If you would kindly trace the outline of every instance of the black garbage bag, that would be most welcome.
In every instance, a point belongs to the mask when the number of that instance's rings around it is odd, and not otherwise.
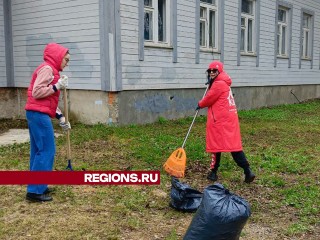
[[[187,212],[195,212],[198,208],[201,202],[202,196],[203,194],[199,191],[192,188],[187,184],[185,183],[181,183],[177,178],[173,177],[172,176],[171,183],[172,183],[171,192],[170,197],[171,195],[171,200],[169,206],[177,210]]]
[[[230,192],[220,184],[216,183],[205,188],[201,204],[198,209],[189,226],[183,240],[239,240],[241,232],[251,214],[250,207],[247,201],[240,197]]]

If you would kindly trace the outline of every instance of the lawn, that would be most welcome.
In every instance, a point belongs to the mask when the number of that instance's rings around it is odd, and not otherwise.
[[[162,165],[174,150],[181,146],[192,119],[188,118],[172,121],[161,118],[157,123],[145,125],[111,126],[99,124],[90,126],[72,122],[71,141],[72,164],[75,170],[151,170],[161,170],[161,186],[68,186],[64,185],[54,186],[53,201],[46,203],[30,203],[25,200],[26,186],[0,186],[0,239],[162,239],[171,240],[182,239],[194,214],[175,211],[169,207],[171,179],[162,169]],[[240,123],[244,150],[257,177],[253,183],[245,184],[242,170],[236,166],[229,153],[222,154],[221,166],[219,170],[219,182],[232,192],[244,198],[250,203],[252,214],[241,235],[241,240],[274,239],[320,239],[320,167],[319,163],[320,147],[320,99],[308,102],[239,112]],[[188,158],[186,176],[182,181],[201,191],[212,183],[206,179],[211,157],[205,152],[205,116],[199,116],[196,121],[185,147]],[[0,147],[0,170],[27,170],[29,162],[29,143]],[[66,146],[66,137],[60,136],[57,140],[56,170],[64,170],[67,165]],[[26,122],[22,120],[0,120],[0,134],[10,128],[26,128]],[[62,133],[56,125],[57,132]]]

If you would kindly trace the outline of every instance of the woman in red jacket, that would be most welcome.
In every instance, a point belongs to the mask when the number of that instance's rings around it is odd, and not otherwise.
[[[211,170],[207,178],[215,182],[218,178],[217,173],[220,164],[221,152],[231,152],[233,158],[237,165],[244,169],[245,178],[245,182],[249,183],[253,181],[255,177],[254,173],[250,169],[249,164],[242,149],[242,145],[237,110],[233,95],[230,87],[232,83],[230,76],[223,70],[223,65],[220,61],[211,62],[207,71],[210,83],[208,92],[204,98],[198,102],[198,108],[208,108],[206,130],[206,151],[212,153],[212,161],[210,167]]]
[[[32,76],[28,90],[28,96],[25,108],[30,136],[30,171],[52,171],[54,162],[55,150],[55,143],[53,126],[50,118],[55,118],[59,119],[59,125],[67,132],[71,127],[69,121],[67,123],[58,106],[60,91],[68,86],[68,77],[64,75],[60,77],[60,73],[67,66],[70,59],[70,55],[68,49],[56,43],[49,43],[45,48],[43,56],[45,61],[37,67]],[[48,195],[51,191],[46,184],[29,184],[27,187],[27,200],[40,202],[43,201],[51,201],[52,197]]]

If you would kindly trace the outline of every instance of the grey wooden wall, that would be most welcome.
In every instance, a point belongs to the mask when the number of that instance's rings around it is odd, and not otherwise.
[[[139,5],[137,0],[120,0],[121,31],[122,61],[122,72],[123,90],[151,89],[189,88],[204,86],[202,84],[206,81],[205,72],[206,66],[203,64],[195,64],[195,1],[177,1],[177,63],[173,62],[172,56],[173,54],[171,48],[144,47],[144,57],[143,61],[139,61]]]
[[[312,84],[320,84],[320,78],[319,64],[320,46],[320,1],[308,0],[295,0],[281,1],[293,5],[291,55],[291,64],[289,68],[288,59],[276,59],[277,63],[274,67],[275,51],[275,19],[278,0],[260,1],[260,13],[256,20],[260,28],[258,61],[257,57],[245,56],[240,55],[239,62],[237,55],[239,14],[239,0],[222,1],[224,11],[222,12],[224,21],[224,35],[222,40],[224,44],[223,53],[223,59],[225,63],[225,68],[234,80],[233,86],[266,86]],[[139,43],[138,33],[139,29],[139,5],[137,0],[121,0],[121,19],[122,72],[123,90],[149,89],[192,88],[202,87],[205,80],[204,71],[212,60],[221,58],[221,53],[199,52],[199,64],[195,63],[196,50],[195,46],[196,38],[196,5],[199,0],[181,1],[177,0],[177,63],[172,62],[172,49],[162,49],[144,46],[144,60],[139,62],[139,53],[137,47]],[[314,11],[314,29],[313,64],[309,61],[301,61],[301,68],[299,68],[300,56],[300,40],[301,12],[302,8],[307,10]]]
[[[70,89],[108,90],[108,80],[104,79],[110,71],[108,64],[113,63],[113,71],[119,71],[119,77],[109,76],[116,82],[114,90],[174,89],[187,88],[203,88],[206,80],[205,71],[209,63],[214,59],[222,58],[225,64],[225,68],[231,76],[234,82],[233,86],[266,86],[312,84],[320,84],[320,66],[319,58],[320,52],[320,0],[280,0],[293,6],[290,68],[287,59],[279,59],[274,57],[275,39],[275,17],[278,0],[257,0],[260,4],[260,14],[257,20],[260,26],[259,45],[259,53],[258,58],[238,55],[239,0],[220,0],[220,19],[224,19],[223,34],[220,44],[223,43],[222,52],[216,53],[201,51],[197,52],[197,20],[200,0],[171,0],[176,20],[172,30],[176,30],[176,46],[169,48],[143,47],[143,61],[139,55],[141,43],[139,39],[139,28],[141,24],[139,4],[139,0],[114,0],[112,5],[109,1],[97,0],[44,0],[40,1],[32,0],[11,0],[12,18],[12,44],[14,80],[14,87],[27,87],[33,70],[42,60],[43,49],[46,44],[53,41],[63,44],[70,49],[71,57],[70,67],[64,72],[71,78]],[[313,61],[300,61],[300,42],[301,8],[314,12],[314,32]],[[107,43],[104,50],[104,40],[108,41],[111,35],[103,29],[111,27],[112,21],[108,23],[108,7],[120,5],[119,19],[120,31],[115,28],[115,43],[119,40],[121,47],[115,48],[111,53],[112,44]],[[0,86],[7,86],[4,43],[3,1],[0,1]],[[116,61],[110,61],[116,53]],[[118,25],[116,17],[112,20]],[[103,12],[100,6],[104,6]]]
[[[66,73],[70,78],[70,88],[77,89],[92,89],[99,90],[101,89],[99,25],[99,4],[98,0],[87,0],[83,1],[65,0],[44,0],[40,1],[30,0],[12,0],[13,55],[14,57],[15,82],[16,87],[24,87],[28,86],[32,72],[38,64],[42,62],[43,57],[42,53],[46,44],[50,42],[57,42],[69,48],[71,55],[70,67],[66,69]]]
[[[226,54],[225,59],[226,67],[234,81],[234,86],[258,86],[314,84],[320,84],[319,60],[320,40],[320,2],[312,0],[294,0],[282,1],[292,5],[293,14],[292,18],[291,61],[291,67],[288,66],[288,59],[277,58],[277,64],[274,68],[275,27],[276,0],[266,1],[261,1],[260,18],[260,44],[259,67],[256,67],[254,58],[250,57],[241,57],[241,62],[240,66],[236,66],[236,62],[231,57],[235,54],[227,49],[232,49],[238,39],[233,38],[231,32],[232,24],[236,21],[236,17],[230,16],[238,0],[230,0],[226,6],[226,25],[229,29],[225,35],[231,39],[225,43]],[[314,30],[313,61],[313,66],[311,69],[311,61],[301,61],[301,69],[299,68],[300,52],[300,40],[301,12],[301,8],[314,11],[315,15]]]
[[[7,85],[6,74],[5,49],[4,29],[4,22],[3,5],[3,1],[0,1],[0,87],[6,87]]]

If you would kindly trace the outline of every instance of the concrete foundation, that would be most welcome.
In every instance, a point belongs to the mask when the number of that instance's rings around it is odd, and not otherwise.
[[[14,118],[21,119],[25,118],[25,112],[24,107],[26,102],[27,94],[27,90],[25,89],[13,88],[0,88],[0,118]]]
[[[197,103],[202,97],[205,89],[180,89],[178,90],[150,90],[111,92],[76,90],[68,90],[68,99],[69,117],[71,122],[81,122],[87,124],[96,124],[96,123],[125,125],[130,124],[142,124],[156,122],[159,118],[172,119],[176,119],[194,115]],[[320,98],[320,85],[306,85],[302,86],[294,86],[242,87],[232,88],[236,103],[239,110],[244,109],[254,109],[262,107],[286,104],[298,103],[309,99]],[[0,88],[0,118],[25,118],[26,89],[18,88]],[[59,106],[63,111],[63,96],[62,93]],[[201,110],[199,114],[205,114],[206,110]]]
[[[127,91],[119,93],[119,121],[121,124],[138,123],[149,123],[157,121],[161,117],[168,119],[175,119],[190,116],[194,116],[198,101],[201,99],[204,93],[205,89],[184,89],[182,90],[159,90],[137,91]],[[303,86],[249,87],[242,87],[232,88],[233,93],[237,106],[238,110],[242,110],[255,109],[263,107],[284,104],[291,104],[310,99],[320,98],[320,85],[305,85]],[[200,113],[202,115],[206,114],[206,110],[201,110]]]

